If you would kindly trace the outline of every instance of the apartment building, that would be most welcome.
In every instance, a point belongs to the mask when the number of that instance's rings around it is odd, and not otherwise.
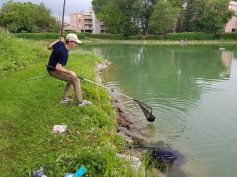
[[[66,22],[65,21],[63,25],[63,29],[64,33],[66,31],[74,31],[70,29],[70,24]],[[61,20],[57,20],[57,22],[60,26],[60,30],[61,29],[62,21]]]
[[[88,12],[83,11],[74,13],[69,15],[70,19],[70,28],[76,31],[77,32],[87,32],[96,34],[99,33],[104,33],[107,31],[104,25],[104,23],[97,19],[93,10],[92,10]]]
[[[232,17],[230,21],[226,24],[225,28],[225,32],[237,32],[237,2],[235,1],[230,1],[229,5],[229,9],[233,10],[234,12],[235,10],[235,15],[233,16]]]

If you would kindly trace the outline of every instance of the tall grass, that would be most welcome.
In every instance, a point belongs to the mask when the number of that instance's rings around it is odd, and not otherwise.
[[[46,47],[43,47],[41,43],[37,43],[37,45],[35,41],[30,41],[22,39],[17,38],[0,28],[0,42],[1,40],[0,47],[0,51],[1,49],[0,56],[0,77],[5,76],[7,73],[20,70],[32,64],[39,62],[43,59],[48,56],[48,52],[46,51]]]

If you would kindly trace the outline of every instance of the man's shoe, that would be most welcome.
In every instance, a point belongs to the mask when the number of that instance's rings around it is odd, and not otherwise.
[[[80,104],[79,102],[77,106],[80,107],[86,105],[91,105],[92,103],[92,102],[85,100],[83,100]]]
[[[60,103],[65,104],[66,103],[73,102],[73,99],[71,99],[67,97],[65,99],[61,99]]]

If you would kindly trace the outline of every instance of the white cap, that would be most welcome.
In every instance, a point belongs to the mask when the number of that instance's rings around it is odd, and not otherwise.
[[[70,33],[66,35],[66,39],[70,41],[73,41],[77,43],[81,43],[81,42],[78,38],[76,34],[72,33]]]

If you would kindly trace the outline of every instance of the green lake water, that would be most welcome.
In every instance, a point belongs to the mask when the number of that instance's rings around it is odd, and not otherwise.
[[[236,161],[237,159],[237,55],[237,47],[229,46],[184,46],[172,45],[166,46],[117,44],[102,45],[86,45],[81,47],[91,50],[111,61],[112,65],[104,78],[105,84],[110,87],[139,100],[143,101],[152,107],[157,120],[153,123],[147,122],[142,113],[133,101],[124,99],[123,102],[128,112],[134,119],[138,123],[142,125],[144,130],[149,130],[147,136],[151,142],[163,141],[182,155],[182,160],[177,159],[168,176],[181,177],[181,176],[196,177],[233,177],[237,175]]]

